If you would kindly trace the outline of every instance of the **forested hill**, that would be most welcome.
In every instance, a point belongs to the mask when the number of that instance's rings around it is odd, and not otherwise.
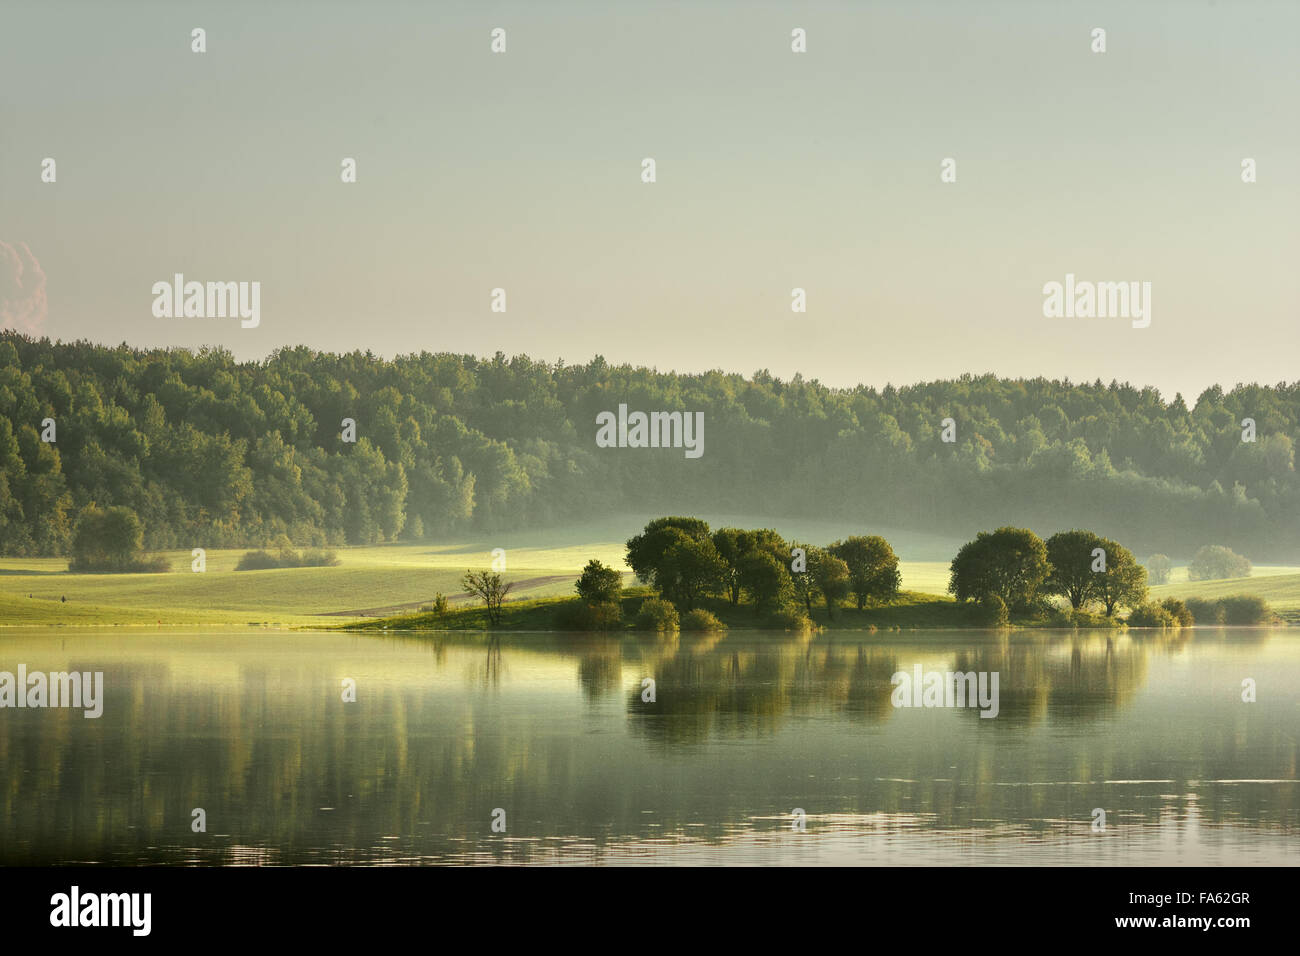
[[[628,513],[733,513],[831,518],[960,535],[1010,522],[1048,532],[1077,525],[1119,538],[1137,549],[1184,555],[1206,542],[1226,544],[1259,561],[1300,555],[1300,483],[1294,467],[1294,442],[1300,420],[1300,383],[1207,390],[1190,410],[1180,396],[1167,403],[1152,388],[979,376],[900,387],[831,389],[796,376],[664,373],[594,360],[584,365],[426,353],[385,360],[369,354],[320,354],[304,347],[281,350],[262,362],[237,362],[225,351],[143,350],[31,339],[8,331],[0,334],[0,547],[3,554],[62,553],[82,506],[128,505],[141,516],[148,548],[261,545],[286,535],[298,546],[374,542],[476,529],[526,529]],[[599,448],[595,419],[622,403],[632,411],[704,412],[703,455],[692,460],[679,448]],[[356,420],[356,443],[340,440],[345,418]],[[1242,419],[1256,421],[1257,441],[1242,441]],[[955,443],[940,440],[945,418],[955,421]],[[55,421],[56,442],[41,441],[44,419]]]

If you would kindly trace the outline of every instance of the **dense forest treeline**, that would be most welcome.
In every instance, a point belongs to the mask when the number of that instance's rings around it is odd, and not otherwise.
[[[281,349],[263,361],[237,362],[226,350],[150,350],[37,340],[7,331],[0,334],[0,553],[66,554],[79,512],[88,505],[129,507],[139,515],[149,549],[265,545],[286,536],[298,547],[369,543],[466,531],[537,527],[630,513],[686,511],[817,517],[968,536],[979,528],[1010,524],[1051,530],[1078,525],[1123,538],[1139,549],[1187,555],[1206,543],[1226,544],[1258,561],[1300,556],[1300,483],[1294,467],[1294,438],[1300,429],[1300,383],[1209,388],[1190,409],[1180,395],[1168,403],[1152,388],[974,376],[902,387],[830,389],[815,381],[711,372],[694,376],[609,364],[599,357],[583,365],[425,353],[385,360],[368,353],[329,354],[302,347]],[[688,460],[679,449],[597,448],[596,416],[623,403],[631,410],[704,412],[704,455]],[[340,440],[344,418],[356,420],[357,442]],[[944,418],[955,420],[956,442],[940,441]],[[1243,442],[1241,419],[1254,419],[1258,438]],[[41,441],[44,419],[55,420],[56,442]]]

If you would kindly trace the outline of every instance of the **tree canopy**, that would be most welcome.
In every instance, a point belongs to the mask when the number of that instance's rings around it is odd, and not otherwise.
[[[145,549],[264,546],[286,534],[298,548],[373,543],[469,530],[533,527],[625,514],[629,500],[651,512],[787,514],[967,535],[1015,518],[1035,527],[1088,527],[1167,554],[1189,554],[1209,540],[1265,560],[1293,560],[1300,551],[1300,482],[1294,466],[1294,439],[1300,432],[1300,383],[1209,388],[1193,404],[1130,385],[970,376],[911,385],[833,389],[811,379],[723,373],[682,374],[610,364],[598,357],[582,365],[426,352],[386,359],[367,352],[323,353],[303,347],[283,348],[261,361],[238,361],[223,349],[143,349],[48,341],[0,331],[0,554],[63,554],[70,549],[75,516],[88,505],[128,507],[139,516]],[[693,461],[658,449],[600,449],[594,444],[596,415],[624,401],[637,408],[702,411],[708,422],[706,452]],[[940,441],[938,422],[953,418],[957,442]],[[1257,422],[1257,441],[1243,441],[1240,421]],[[57,422],[57,441],[41,441],[46,418]],[[344,418],[355,421],[356,442],[342,441]]]

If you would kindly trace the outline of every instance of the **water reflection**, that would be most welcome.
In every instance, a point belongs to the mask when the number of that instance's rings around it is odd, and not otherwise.
[[[1296,863],[1300,815],[1297,764],[1300,717],[1300,640],[1292,630],[1216,630],[1137,636],[1104,632],[955,632],[917,636],[840,633],[803,638],[753,632],[669,638],[566,635],[373,636],[297,633],[3,632],[0,669],[103,670],[105,715],[94,721],[68,710],[0,710],[0,858],[1,862],[407,862],[1120,863],[1125,864]],[[891,675],[918,667],[925,671],[986,671],[1000,674],[1000,715],[981,720],[977,709],[894,708]],[[208,833],[189,831],[194,807],[207,811]],[[508,833],[491,833],[491,812],[506,808]],[[807,810],[807,833],[789,829],[792,808]],[[1240,701],[1244,678],[1258,682],[1258,702]],[[342,702],[342,679],[356,680],[357,702]],[[1090,829],[1095,807],[1106,809],[1106,831]],[[643,679],[655,680],[655,701],[643,700]]]

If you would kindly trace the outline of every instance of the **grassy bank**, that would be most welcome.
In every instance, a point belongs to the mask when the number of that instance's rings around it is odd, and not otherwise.
[[[503,605],[501,622],[493,628],[483,607],[454,608],[442,615],[428,612],[346,623],[342,627],[352,630],[453,630],[542,631],[562,630],[563,610],[578,604],[578,597],[564,597],[511,602]],[[887,606],[862,609],[841,608],[830,618],[824,605],[815,605],[812,617],[814,626],[827,630],[906,630],[960,628],[970,626],[966,611],[950,598],[915,592],[903,592],[897,601]],[[715,615],[730,629],[771,629],[770,621],[749,606],[734,607],[724,600],[705,600],[701,606]],[[654,594],[649,588],[637,587],[625,590],[622,600],[622,630],[635,630],[635,618],[642,601]]]

